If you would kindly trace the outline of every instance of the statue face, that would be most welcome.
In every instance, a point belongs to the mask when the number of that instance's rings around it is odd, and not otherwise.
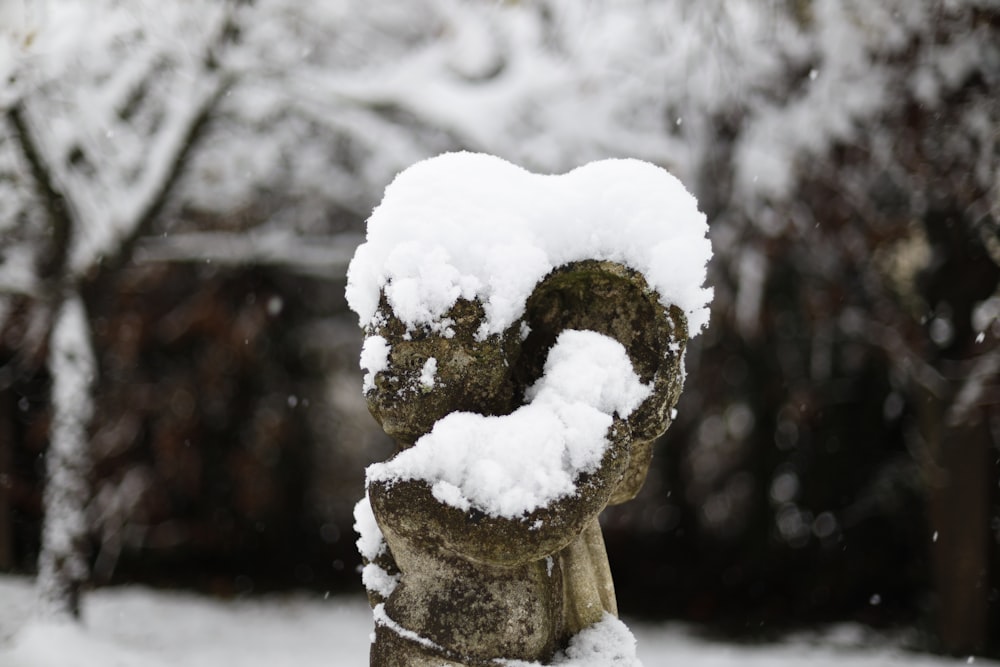
[[[453,323],[441,332],[422,330],[408,330],[392,313],[386,313],[383,324],[370,334],[382,336],[388,342],[389,350],[385,369],[375,374],[373,387],[366,393],[369,409],[388,434],[406,448],[431,430],[435,422],[451,412],[466,411],[487,415],[502,415],[514,411],[517,392],[512,377],[513,356],[518,354],[519,337],[505,334],[489,336],[480,341],[476,336],[481,320],[481,308],[476,303],[460,302],[452,310],[450,319]]]

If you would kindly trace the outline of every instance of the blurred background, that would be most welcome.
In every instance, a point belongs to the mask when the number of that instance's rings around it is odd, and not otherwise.
[[[708,215],[715,255],[708,272],[715,294],[711,326],[689,346],[685,392],[639,499],[606,512],[605,531],[623,613],[694,621],[726,634],[755,638],[805,623],[845,620],[922,627],[927,648],[958,653],[1000,650],[1000,323],[1000,4],[995,0],[467,0],[232,0],[0,0],[0,572],[35,573],[42,539],[46,458],[53,426],[75,414],[84,445],[83,543],[93,586],[135,582],[235,596],[290,589],[360,594],[351,510],[363,491],[363,469],[394,451],[364,406],[357,360],[362,336],[343,298],[346,267],[370,211],[395,173],[422,158],[456,148],[494,153],[538,172],[562,172],[599,157],[638,157],[666,167],[687,185]],[[53,341],[67,303],[83,305],[82,325],[72,330],[88,364],[69,404],[54,387],[72,372]]]

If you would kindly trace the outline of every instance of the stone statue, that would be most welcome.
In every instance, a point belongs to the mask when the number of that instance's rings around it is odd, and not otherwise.
[[[637,667],[634,638],[617,618],[617,605],[598,517],[605,506],[633,499],[647,475],[654,440],[667,428],[682,388],[684,345],[708,323],[711,290],[703,286],[711,251],[706,218],[685,186],[661,167],[637,160],[600,160],[559,175],[534,174],[494,156],[452,152],[417,163],[397,175],[367,222],[367,237],[352,258],[345,295],[366,333],[361,359],[369,411],[401,448],[390,460],[368,466],[366,496],[355,509],[365,585],[372,603],[376,626],[370,661],[376,667],[539,665]]]
[[[622,344],[636,375],[651,391],[629,415],[614,414],[607,436],[608,445],[597,467],[574,480],[575,491],[515,517],[491,515],[472,507],[465,509],[443,502],[433,486],[423,479],[368,479],[368,501],[357,508],[366,581],[377,622],[370,664],[379,667],[412,667],[450,665],[547,664],[580,632],[618,611],[598,516],[606,506],[633,499],[647,475],[654,440],[666,430],[681,390],[683,353],[688,337],[688,321],[680,307],[663,305],[642,274],[615,261],[572,261],[548,273],[532,290],[521,318],[502,332],[483,335],[484,305],[477,299],[458,299],[445,315],[446,329],[407,327],[395,313],[384,293],[366,334],[388,350],[365,395],[373,415],[404,452],[450,413],[465,412],[502,418],[524,404],[530,387],[541,377],[549,352],[562,331],[594,331]]]

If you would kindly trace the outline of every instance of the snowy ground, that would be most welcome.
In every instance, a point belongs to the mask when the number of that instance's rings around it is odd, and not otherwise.
[[[33,591],[29,580],[0,576],[0,667],[224,667],[231,664],[243,667],[360,667],[366,664],[372,617],[363,599],[322,599],[304,596],[276,597],[249,601],[221,602],[193,595],[155,592],[140,588],[107,589],[86,596],[86,629],[48,626],[32,621]],[[839,626],[818,634],[798,635],[777,644],[746,646],[701,639],[677,625],[647,625],[632,623],[644,667],[799,667],[805,663],[812,667],[938,667],[973,663],[1000,667],[1000,663],[979,658],[946,659],[905,652],[896,641],[876,636],[856,626]]]

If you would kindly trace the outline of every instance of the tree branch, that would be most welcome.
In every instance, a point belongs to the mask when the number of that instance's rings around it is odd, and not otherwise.
[[[219,102],[235,81],[235,74],[215,75],[218,66],[216,51],[226,43],[237,38],[239,34],[234,12],[239,5],[244,4],[244,0],[231,0],[216,36],[206,44],[203,60],[204,70],[210,76],[219,76],[215,90],[202,100],[200,107],[193,113],[174,145],[175,152],[166,169],[155,182],[159,184],[145,199],[145,206],[136,213],[136,223],[132,225],[127,235],[121,239],[114,255],[101,265],[102,272],[112,271],[129,260],[139,239],[146,234],[165,204],[182,172],[184,166]]]
[[[31,128],[22,99],[9,109],[7,115],[14,132],[18,146],[29,167],[37,193],[41,197],[52,228],[51,240],[48,251],[44,254],[38,270],[42,281],[61,281],[64,275],[72,235],[76,221],[73,205],[57,181],[49,162],[44,156]]]
[[[358,245],[364,240],[362,234],[346,233],[324,237],[304,237],[285,231],[235,232],[206,232],[175,234],[165,238],[147,237],[140,239],[135,251],[134,261],[138,263],[172,262],[213,263],[230,266],[270,265],[287,267],[294,272],[328,278],[344,278],[349,263]]]
[[[129,261],[139,239],[146,234],[167,201],[169,196],[182,172],[183,168],[219,101],[232,84],[231,78],[224,78],[218,85],[215,91],[204,100],[200,107],[192,116],[186,128],[180,135],[175,145],[175,151],[164,174],[157,180],[158,185],[145,200],[145,204],[136,214],[136,223],[130,226],[128,234],[119,240],[113,255],[105,257],[99,268],[98,274],[113,272]],[[84,277],[95,283],[99,275]]]

